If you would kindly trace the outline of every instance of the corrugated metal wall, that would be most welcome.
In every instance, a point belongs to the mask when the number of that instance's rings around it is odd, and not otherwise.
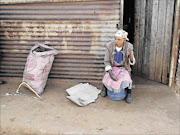
[[[167,84],[169,80],[170,67],[171,53],[171,47],[173,22],[174,6],[174,1],[176,0],[135,0],[135,22],[134,51],[137,62],[136,63],[133,67],[133,73],[137,75],[142,76],[146,78]]]
[[[31,47],[38,42],[44,43],[57,49],[59,53],[55,58],[52,69],[49,76],[54,78],[67,79],[91,82],[100,82],[104,71],[103,56],[104,58],[104,46],[109,40],[113,39],[117,24],[120,24],[120,6],[121,4],[119,0],[96,0],[98,1],[86,2],[79,2],[47,3],[17,4],[1,5],[0,12],[0,52],[2,56],[0,62],[0,76],[15,76],[22,77],[27,56]]]

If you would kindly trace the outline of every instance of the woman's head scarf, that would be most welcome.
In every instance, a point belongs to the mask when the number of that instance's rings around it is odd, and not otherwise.
[[[115,33],[115,37],[125,38],[128,42],[130,40],[127,38],[128,34],[125,30],[121,29],[119,30]]]

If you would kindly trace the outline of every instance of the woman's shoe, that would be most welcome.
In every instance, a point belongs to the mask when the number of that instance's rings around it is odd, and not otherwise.
[[[107,95],[107,88],[103,85],[101,92],[101,96],[104,97],[108,96]]]
[[[130,104],[133,100],[132,98],[132,94],[131,93],[127,93],[127,95],[125,99],[126,102]]]

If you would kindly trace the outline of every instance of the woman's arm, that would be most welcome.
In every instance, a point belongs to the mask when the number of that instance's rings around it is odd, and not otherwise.
[[[133,49],[133,45],[129,43],[128,48],[128,56],[130,65],[134,65],[136,61],[134,55]]]
[[[107,44],[106,47],[104,59],[105,69],[105,71],[112,70],[111,59],[111,57],[109,56],[111,56],[109,48],[108,49],[109,44]]]

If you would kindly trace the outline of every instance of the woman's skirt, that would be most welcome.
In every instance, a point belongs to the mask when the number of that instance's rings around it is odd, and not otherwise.
[[[112,91],[116,93],[117,92],[119,93],[120,92],[124,89],[126,88],[131,89],[132,87],[132,81],[131,77],[129,73],[125,68],[126,67],[114,67],[116,66],[112,67],[112,72],[115,76],[117,79],[117,81],[115,81],[112,79],[111,78],[108,72],[105,73],[107,74],[105,74],[103,79],[102,82],[106,87],[109,91]]]

